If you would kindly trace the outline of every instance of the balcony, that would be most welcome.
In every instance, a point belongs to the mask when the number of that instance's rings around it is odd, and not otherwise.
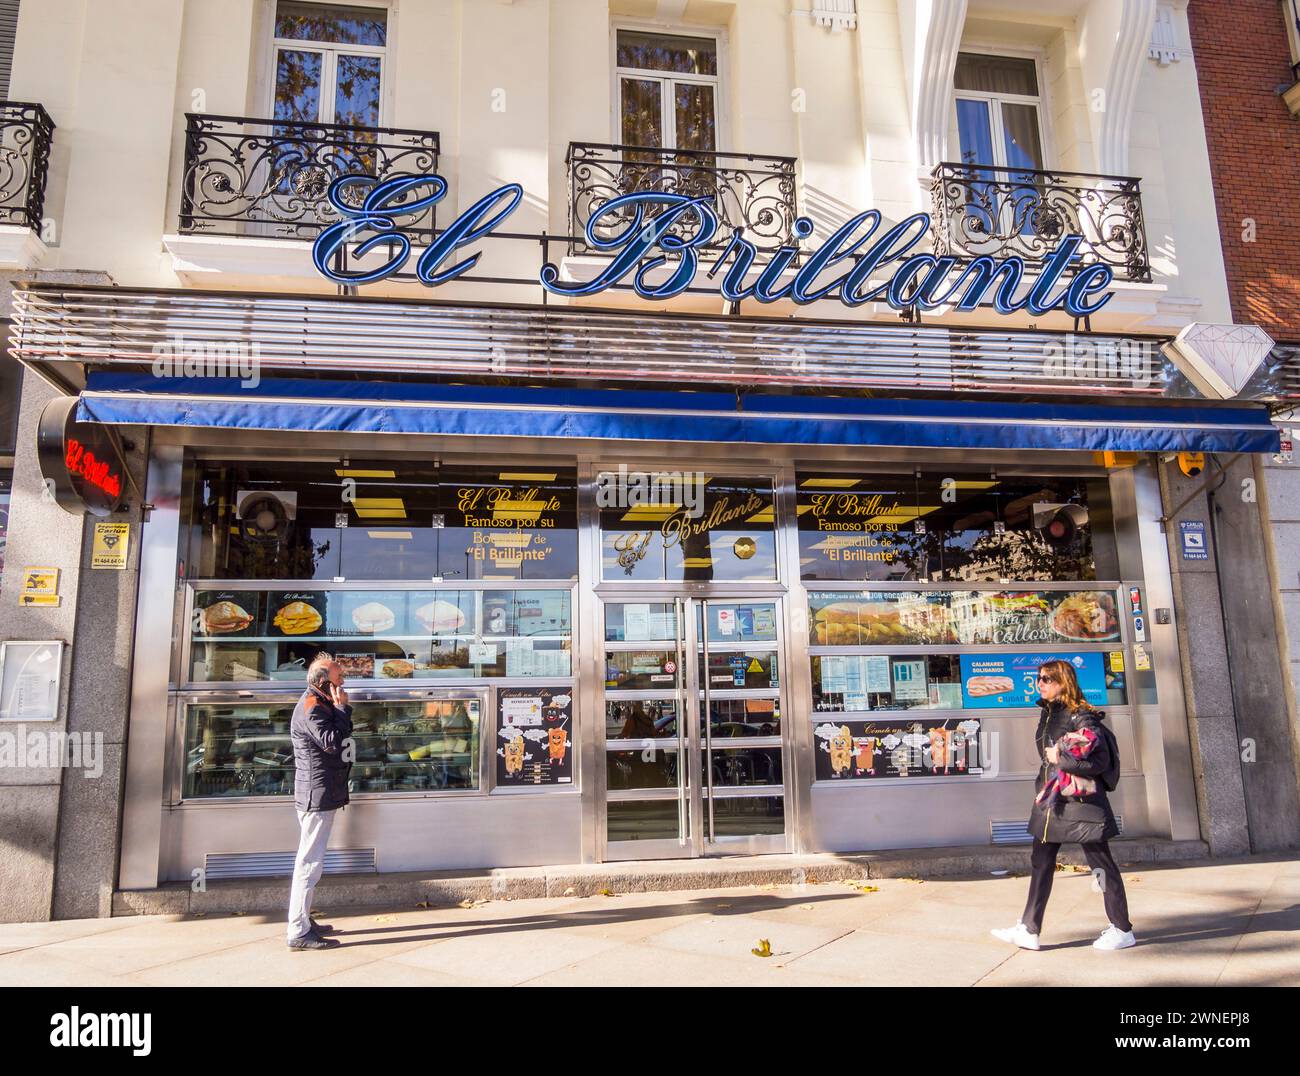
[[[328,201],[327,194],[333,180],[350,174],[382,178],[401,173],[434,173],[438,167],[439,136],[436,132],[188,114],[179,230],[182,235],[227,236],[309,240],[339,219],[339,213]],[[405,219],[402,227],[416,241],[432,238],[436,226],[433,206]]]
[[[30,268],[38,264],[45,251],[41,236],[49,161],[54,124],[41,104],[0,101],[0,268]]]
[[[1133,283],[1150,283],[1151,271],[1138,178],[941,163],[932,172],[934,253],[962,258],[1019,256],[1027,262],[1041,262],[1066,235],[1077,234],[1084,238],[1078,252],[1085,263],[1100,262],[1113,268],[1117,279]]]
[[[797,215],[795,157],[660,149],[634,146],[572,142],[568,150],[570,255],[597,253],[585,240],[587,224],[606,202],[623,195],[646,192],[670,193],[711,199],[720,220],[719,232],[708,249],[723,247],[734,229],[740,228],[759,250],[772,251],[785,244],[797,245],[792,226]],[[596,230],[597,237],[620,234],[632,218],[630,214]],[[691,233],[694,227],[688,222],[681,231]]]

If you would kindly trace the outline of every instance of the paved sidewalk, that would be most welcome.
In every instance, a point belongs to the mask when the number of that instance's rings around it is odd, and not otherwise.
[[[1045,920],[1042,951],[1029,953],[998,943],[987,931],[1016,922],[1027,891],[1027,877],[873,881],[874,893],[847,882],[477,902],[472,907],[389,908],[330,915],[343,946],[326,952],[295,952],[284,947],[284,921],[261,915],[147,916],[0,926],[0,985],[744,985],[931,985],[1300,986],[1300,858],[1256,857],[1155,865],[1123,872],[1139,946],[1113,954],[1094,951],[1090,942],[1107,924],[1089,874],[1060,871]],[[751,955],[763,938],[770,942],[770,958]]]

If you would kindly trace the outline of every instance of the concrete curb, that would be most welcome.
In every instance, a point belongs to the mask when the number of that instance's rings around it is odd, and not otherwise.
[[[895,878],[950,878],[984,876],[995,870],[1029,872],[1029,845],[938,848],[837,854],[751,856],[682,861],[653,861],[421,873],[326,875],[317,886],[312,909],[446,905],[468,900],[585,897],[602,893],[636,893]],[[204,892],[192,892],[189,883],[169,883],[152,890],[115,891],[112,903],[112,916],[282,912],[287,907],[289,878],[220,880],[210,883]],[[1126,865],[1207,859],[1209,846],[1203,841],[1115,840],[1111,847],[1118,863]],[[1078,846],[1065,845],[1059,861],[1081,865],[1084,861]]]

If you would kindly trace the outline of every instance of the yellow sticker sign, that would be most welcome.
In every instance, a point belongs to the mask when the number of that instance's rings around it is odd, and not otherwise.
[[[1109,659],[1111,670],[1113,672],[1119,673],[1124,671],[1124,657],[1123,652],[1110,652]]]
[[[122,522],[99,522],[94,525],[94,532],[91,563],[91,569],[108,569],[121,570],[126,568],[130,536],[130,524]]]
[[[61,597],[56,594],[36,594],[23,592],[19,598],[19,605],[25,607],[59,607],[61,603]]]
[[[31,566],[25,568],[22,577],[22,595],[57,595],[58,587],[59,569],[51,567]]]

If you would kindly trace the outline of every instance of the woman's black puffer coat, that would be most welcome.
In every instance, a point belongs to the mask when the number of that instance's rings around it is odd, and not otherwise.
[[[1113,787],[1118,781],[1119,760],[1110,749],[1110,738],[1101,727],[1105,712],[1080,708],[1072,713],[1059,698],[1050,703],[1040,700],[1041,712],[1036,734],[1036,742],[1041,764],[1035,787],[1035,796],[1058,769],[1046,760],[1045,751],[1067,733],[1091,726],[1098,734],[1098,740],[1086,759],[1075,759],[1062,752],[1058,755],[1061,770],[1078,776],[1093,778],[1097,785],[1096,792],[1086,797],[1066,799],[1058,796],[1049,810],[1035,802],[1031,811],[1028,830],[1036,840],[1048,843],[1093,843],[1114,838],[1120,832],[1106,793],[1107,785]]]

